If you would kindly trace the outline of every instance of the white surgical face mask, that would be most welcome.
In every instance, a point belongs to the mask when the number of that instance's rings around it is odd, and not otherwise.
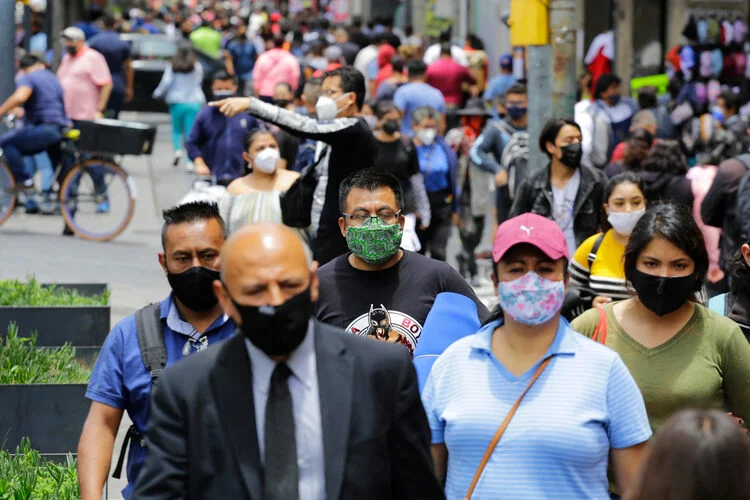
[[[419,139],[423,144],[428,146],[432,144],[436,138],[437,132],[434,128],[427,128],[425,129],[421,129],[416,132],[416,134]]]
[[[629,236],[632,232],[636,224],[645,213],[645,209],[641,209],[633,212],[610,212],[608,219],[614,230],[618,233],[625,236]]]
[[[280,153],[278,149],[270,148],[266,148],[256,154],[253,160],[253,167],[263,173],[270,174],[274,172],[280,159]]]
[[[319,97],[316,106],[316,110],[317,118],[322,121],[327,121],[335,119],[339,113],[339,109],[337,104],[338,100],[348,94],[344,94],[335,100],[327,96],[323,96]]]

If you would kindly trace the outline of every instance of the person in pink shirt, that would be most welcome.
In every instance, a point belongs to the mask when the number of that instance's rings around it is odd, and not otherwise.
[[[67,54],[63,57],[57,73],[58,78],[62,87],[66,113],[73,120],[91,120],[103,117],[103,113],[106,108],[113,85],[111,75],[104,56],[100,53],[85,46],[85,34],[80,28],[74,27],[64,29],[62,38]]]
[[[273,48],[261,54],[257,60],[252,73],[254,92],[262,100],[269,103],[273,102],[273,96],[276,85],[283,82],[288,84],[295,92],[298,87],[300,76],[300,67],[296,58],[289,52],[282,48],[285,41],[283,36],[275,35],[273,39]]]
[[[441,91],[445,99],[446,105],[446,118],[448,130],[454,128],[460,123],[457,111],[463,104],[463,94],[464,84],[476,84],[475,80],[467,68],[453,60],[451,53],[451,47],[449,43],[442,43],[440,58],[428,66],[425,78],[426,83]],[[473,96],[478,95],[478,89],[473,87]]]

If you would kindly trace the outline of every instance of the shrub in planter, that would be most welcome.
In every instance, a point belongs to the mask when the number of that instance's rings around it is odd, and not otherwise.
[[[76,462],[72,455],[68,454],[64,463],[60,464],[44,459],[37,450],[33,449],[28,438],[24,438],[20,444],[13,453],[0,449],[0,499],[27,500],[66,500],[81,499],[77,476]]]
[[[20,445],[23,438],[29,436],[41,453],[55,455],[59,458],[70,452],[75,452],[83,423],[91,403],[85,398],[86,385],[92,372],[78,364],[75,358],[75,348],[69,345],[56,348],[37,348],[35,333],[29,338],[19,337],[17,325],[11,324],[0,347],[0,437],[3,441],[3,448],[12,449]]]
[[[104,294],[97,296],[87,296],[78,292],[70,285],[63,288],[42,284],[31,278],[26,284],[17,280],[0,281],[0,325],[5,325],[12,321],[21,326],[23,335],[28,335],[35,330],[41,332],[37,342],[39,346],[62,346],[67,342],[79,348],[79,359],[91,361],[103,343],[110,329],[109,291],[105,290]]]

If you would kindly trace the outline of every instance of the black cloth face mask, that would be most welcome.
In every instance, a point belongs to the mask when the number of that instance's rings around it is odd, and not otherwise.
[[[281,356],[289,354],[297,348],[304,340],[313,311],[313,304],[309,285],[306,289],[277,306],[250,306],[237,303],[230,295],[229,297],[241,318],[240,331],[259,349],[269,356]]]
[[[177,298],[187,307],[194,311],[200,312],[209,310],[215,306],[218,302],[213,290],[213,282],[220,279],[220,273],[216,271],[199,266],[195,266],[179,274],[168,272],[167,277],[169,283]]]
[[[630,278],[631,283],[637,293],[639,300],[650,310],[661,317],[677,310],[688,301],[691,295],[695,292],[696,278],[693,274],[682,277],[663,277],[647,274],[635,269]]]
[[[393,135],[399,130],[400,126],[398,120],[388,120],[383,123],[383,132],[389,135]]]
[[[561,148],[562,156],[560,160],[562,164],[570,168],[574,169],[579,168],[583,153],[581,143],[571,143]]]

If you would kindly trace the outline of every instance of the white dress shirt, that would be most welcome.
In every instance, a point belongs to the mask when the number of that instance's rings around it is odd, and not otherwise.
[[[314,345],[315,335],[313,323],[311,320],[304,340],[286,362],[292,373],[288,381],[292,401],[299,476],[299,500],[326,500],[325,480],[325,466],[316,355]],[[251,365],[256,426],[261,463],[264,464],[265,448],[265,413],[271,378],[277,364],[247,339],[246,343]]]

